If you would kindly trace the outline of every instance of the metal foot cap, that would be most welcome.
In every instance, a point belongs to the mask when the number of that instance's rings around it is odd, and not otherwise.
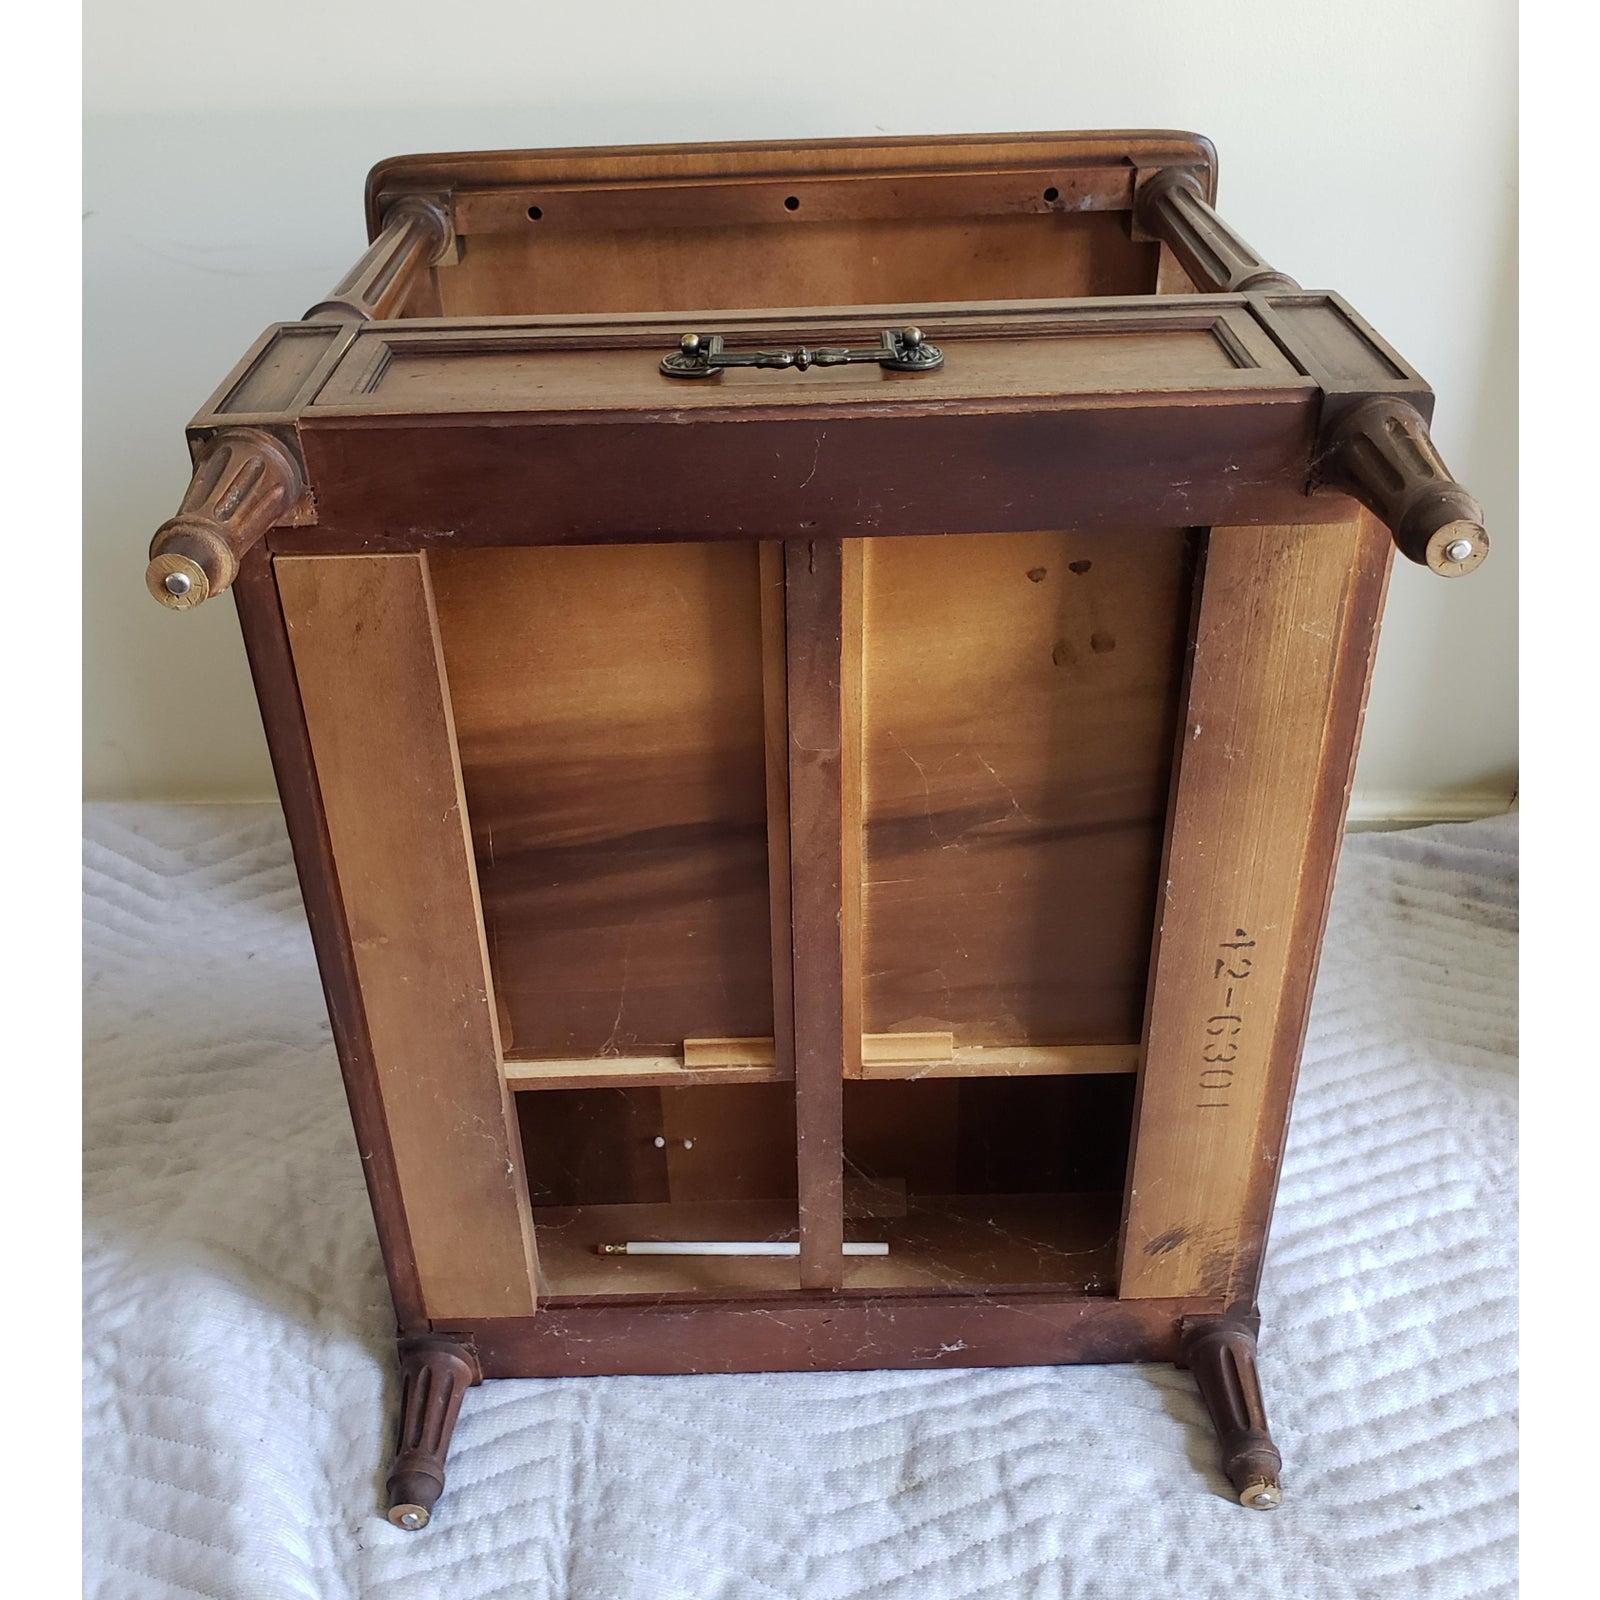
[[[430,1512],[426,1507],[413,1503],[399,1503],[390,1507],[387,1513],[388,1520],[395,1526],[405,1531],[419,1531],[427,1526],[430,1520]]]
[[[1281,1488],[1277,1483],[1262,1479],[1248,1482],[1239,1494],[1240,1504],[1248,1508],[1259,1510],[1275,1510],[1281,1505],[1282,1497]]]

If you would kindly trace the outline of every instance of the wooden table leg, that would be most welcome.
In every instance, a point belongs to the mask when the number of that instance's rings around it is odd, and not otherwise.
[[[395,1454],[387,1482],[388,1521],[407,1531],[417,1531],[429,1524],[433,1507],[444,1490],[446,1457],[466,1389],[480,1382],[480,1369],[470,1347],[448,1337],[426,1336],[401,1339],[399,1351],[402,1374],[402,1392]]]
[[[1217,1433],[1224,1469],[1243,1506],[1259,1510],[1277,1509],[1282,1499],[1280,1482],[1281,1456],[1270,1435],[1256,1363],[1257,1340],[1253,1317],[1231,1314],[1220,1317],[1188,1319],[1183,1327],[1183,1358],[1195,1377]]]

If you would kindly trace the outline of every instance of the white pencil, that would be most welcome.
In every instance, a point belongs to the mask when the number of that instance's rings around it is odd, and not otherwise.
[[[595,1246],[596,1253],[604,1255],[720,1256],[798,1256],[798,1242],[742,1241],[628,1241],[617,1243],[600,1243]],[[843,1254],[847,1256],[886,1256],[889,1247],[885,1242],[844,1243]]]

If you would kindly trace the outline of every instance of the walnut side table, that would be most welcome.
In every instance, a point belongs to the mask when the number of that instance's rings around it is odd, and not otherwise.
[[[293,845],[397,1316],[404,1393],[389,1517],[407,1529],[429,1521],[464,1391],[486,1377],[1177,1360],[1194,1369],[1243,1504],[1276,1506],[1280,1471],[1257,1384],[1255,1298],[1392,550],[1448,578],[1473,571],[1488,550],[1481,512],[1431,446],[1427,385],[1345,302],[1269,268],[1214,211],[1215,152],[1193,134],[1125,132],[425,155],[382,162],[367,181],[368,253],[305,319],[268,328],[191,424],[192,486],[151,547],[150,592],[177,611],[233,590]]]

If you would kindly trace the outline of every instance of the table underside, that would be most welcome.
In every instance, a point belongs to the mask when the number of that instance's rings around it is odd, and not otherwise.
[[[1329,431],[1378,404],[1356,443],[1382,465],[1426,436],[1427,386],[1343,301],[1274,274],[1209,212],[1215,156],[1190,135],[1142,134],[407,158],[376,168],[369,189],[373,250],[305,321],[269,328],[192,424],[198,479],[180,532],[264,518],[234,585],[291,828],[402,1328],[460,1334],[492,1373],[1172,1356],[1182,1321],[1253,1299],[1390,553],[1385,529],[1329,466]],[[938,370],[744,368],[686,383],[659,369],[686,331],[737,348],[864,347],[913,322],[944,354]],[[598,1245],[654,1239],[793,1241],[797,1257],[601,1256]],[[1444,480],[1406,456],[1403,493]],[[844,1257],[845,1241],[882,1241],[886,1257]]]

